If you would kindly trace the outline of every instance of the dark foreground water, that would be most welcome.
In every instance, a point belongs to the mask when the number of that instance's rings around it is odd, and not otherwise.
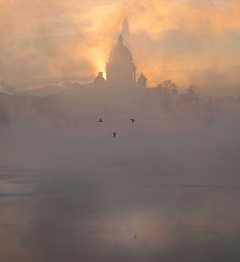
[[[138,136],[135,135],[140,125],[129,130],[127,135],[124,131],[114,140],[105,129],[91,131],[87,128],[83,130],[37,130],[2,131],[0,161],[0,262],[13,262],[18,261],[31,262],[120,261],[130,261],[197,262],[207,261],[211,262],[240,261],[240,182],[239,140],[237,132],[228,133],[225,129],[219,133],[215,130],[183,130],[175,131],[164,130],[159,126],[152,126],[150,130],[142,126]],[[99,135],[95,136],[96,131]]]

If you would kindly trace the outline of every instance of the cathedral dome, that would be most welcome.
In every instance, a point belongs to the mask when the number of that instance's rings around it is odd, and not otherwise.
[[[118,39],[118,43],[116,47],[111,51],[109,59],[109,63],[114,63],[119,61],[120,60],[124,60],[124,61],[132,63],[132,55],[129,49],[123,45],[123,39],[121,35],[120,35]]]

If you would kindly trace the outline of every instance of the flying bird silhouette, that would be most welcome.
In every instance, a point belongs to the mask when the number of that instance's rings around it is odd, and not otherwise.
[[[113,135],[113,137],[116,137],[117,133],[115,132],[111,132]]]
[[[98,122],[103,122],[101,118],[100,119]]]
[[[134,123],[135,119],[129,119],[133,122],[131,123]]]

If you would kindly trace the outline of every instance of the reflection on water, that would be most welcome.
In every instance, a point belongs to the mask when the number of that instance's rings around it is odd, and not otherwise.
[[[37,192],[32,192],[28,193],[0,193],[0,197],[4,197],[17,196],[32,196],[37,195]]]
[[[13,183],[22,184],[32,184],[44,182],[41,180],[24,180],[22,181],[17,181]]]
[[[16,182],[16,177],[12,178],[11,174],[1,178],[1,191],[4,185],[8,185],[6,192],[0,194],[1,212],[0,223],[1,238],[0,247],[1,261],[17,261],[19,257],[24,261],[94,261],[238,261],[240,253],[237,247],[239,243],[240,193],[239,188],[210,185],[169,185],[159,183],[161,179],[157,177],[150,178],[151,185],[147,186],[136,178],[124,176],[124,181],[113,176],[103,181],[95,176],[90,176],[70,174],[62,180],[57,180],[57,174],[51,173],[35,175],[36,180],[24,177]]]

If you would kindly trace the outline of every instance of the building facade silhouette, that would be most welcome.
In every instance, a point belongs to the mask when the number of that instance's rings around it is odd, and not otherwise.
[[[143,74],[138,78],[138,82],[136,82],[136,70],[137,68],[133,62],[132,55],[130,51],[123,43],[123,38],[121,33],[118,38],[118,42],[117,44],[110,53],[109,60],[106,65],[106,81],[103,77],[103,73],[99,72],[98,76],[94,79],[96,88],[101,88],[105,86],[122,88],[125,87],[131,88],[132,87],[142,87],[146,88],[147,78]],[[126,28],[126,21],[124,21],[125,25]]]

